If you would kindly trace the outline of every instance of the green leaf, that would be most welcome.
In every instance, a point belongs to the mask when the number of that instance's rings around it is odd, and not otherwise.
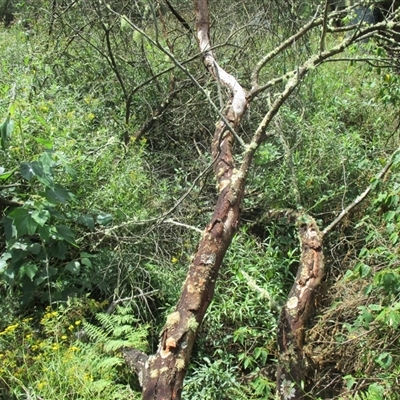
[[[32,281],[38,269],[37,265],[33,264],[25,264],[21,266],[19,270],[19,274],[20,278],[25,277],[23,276],[28,276],[30,279]]]
[[[31,167],[30,163],[24,162],[20,164],[20,172],[23,177],[27,180],[30,181],[35,174],[34,173],[32,168]]]
[[[345,380],[346,384],[346,388],[349,390],[353,387],[356,382],[356,380],[351,376],[353,375],[347,375],[342,378]]]
[[[83,225],[87,226],[90,230],[94,230],[94,218],[89,215],[82,215],[78,217],[77,221]]]
[[[14,169],[10,171],[4,172],[6,170],[2,167],[1,166],[0,175],[0,179],[2,180],[6,180],[14,174],[14,172],[18,169]]]
[[[85,252],[81,252],[80,255],[81,258],[91,258],[95,257],[95,255]]]
[[[398,241],[399,239],[399,233],[397,232],[393,232],[390,236],[390,240],[394,246]]]
[[[111,214],[100,213],[97,217],[97,219],[96,219],[99,224],[105,226],[105,225],[109,225],[113,220],[113,218]]]
[[[372,311],[380,311],[382,310],[382,306],[378,304],[371,304],[367,307]]]
[[[80,263],[77,261],[71,261],[66,265],[65,269],[73,274],[78,274],[80,271]]]
[[[41,251],[41,245],[38,243],[34,243],[30,245],[29,244],[28,248],[27,248],[30,253],[34,255],[38,255]]]
[[[48,187],[45,192],[45,196],[48,201],[53,204],[61,203],[64,204],[69,200],[71,199],[70,193],[61,185],[57,184],[52,188]]]
[[[41,239],[47,242],[48,242],[51,236],[52,232],[52,228],[46,225],[42,226],[39,226],[38,229],[38,233]]]
[[[35,141],[40,144],[44,146],[45,148],[50,149],[53,147],[53,142],[47,139],[43,138],[35,138]]]
[[[36,210],[31,213],[32,217],[36,223],[42,227],[43,227],[50,217],[50,215],[49,211],[45,210]]]
[[[75,245],[75,243],[74,234],[70,228],[64,225],[60,225],[56,226],[56,231],[58,235],[58,237],[66,241],[71,244]]]
[[[82,258],[81,260],[82,264],[87,266],[90,267],[92,266],[92,264],[90,260],[91,259],[86,258]]]
[[[34,281],[35,286],[39,286],[39,285],[53,276],[55,276],[57,273],[57,269],[53,267],[49,266],[48,268],[42,270],[38,278],[37,277]]]
[[[20,168],[20,173],[25,179],[29,181],[35,176],[38,180],[40,182],[47,187],[53,188],[54,184],[51,177],[44,172],[42,163],[36,161],[29,163],[25,162],[21,163]]]
[[[7,260],[11,259],[12,256],[10,252],[5,252],[1,255],[0,260],[0,274],[6,269],[7,265]]]
[[[17,237],[17,232],[12,220],[13,219],[6,217],[5,217],[1,220],[0,221],[3,225],[3,227],[6,239],[8,241],[13,238]]]
[[[32,218],[32,211],[22,207],[18,207],[11,212],[7,217],[11,218],[19,236],[26,235],[33,235],[35,232],[38,225],[36,221]]]
[[[400,323],[400,316],[399,312],[394,310],[390,310],[387,315],[387,324],[395,329],[397,329]]]
[[[361,262],[357,263],[354,269],[354,272],[358,274],[360,278],[364,278],[368,276],[369,275],[371,271],[371,267]]]
[[[393,359],[390,353],[386,352],[385,352],[381,354],[375,359],[375,362],[383,368],[385,369],[389,368],[392,364]]]
[[[13,122],[10,118],[10,114],[9,114],[6,119],[0,126],[0,137],[1,147],[5,152],[8,142],[9,138],[10,138],[14,123]]]

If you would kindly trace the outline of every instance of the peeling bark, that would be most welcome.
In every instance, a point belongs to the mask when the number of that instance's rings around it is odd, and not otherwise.
[[[282,311],[278,328],[278,344],[280,356],[277,373],[277,391],[281,400],[307,398],[301,383],[305,383],[307,367],[303,351],[306,326],[314,301],[316,290],[322,279],[324,270],[322,244],[323,236],[314,220],[309,216],[299,216],[297,220],[301,250],[301,258],[295,282],[289,294],[288,299]]]
[[[215,134],[213,145],[213,153],[217,153],[217,160],[214,167],[220,189],[218,201],[214,213],[210,222],[205,229],[196,254],[189,268],[180,299],[174,312],[169,315],[162,331],[158,350],[156,354],[149,357],[145,367],[143,386],[143,399],[180,399],[185,375],[198,328],[213,297],[216,280],[224,256],[238,227],[240,215],[240,207],[244,190],[244,178],[239,171],[235,170],[231,150],[233,139],[232,134],[227,130],[224,123],[219,122]]]

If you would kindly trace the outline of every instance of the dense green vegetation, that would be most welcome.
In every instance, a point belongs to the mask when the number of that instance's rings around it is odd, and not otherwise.
[[[150,2],[115,3],[116,14],[97,0],[52,6],[37,0],[34,5],[19,4],[12,25],[0,28],[0,138],[0,399],[140,399],[140,386],[118,351],[127,345],[154,353],[166,315],[173,310],[199,238],[212,212],[216,197],[214,180],[208,169],[211,162],[210,143],[217,115],[187,73],[196,79],[217,105],[222,95],[201,64],[193,33],[186,30],[165,5],[156,10]],[[373,189],[367,198],[345,218],[325,240],[326,276],[306,338],[308,362],[313,373],[309,389],[313,399],[399,399],[400,251],[400,153],[394,154],[391,169],[380,179],[374,179],[399,146],[400,80],[396,68],[378,68],[365,62],[329,62],[311,73],[281,110],[272,129],[279,131],[258,150],[247,186],[240,229],[225,257],[215,296],[200,329],[185,384],[183,399],[273,399],[275,394],[276,334],[280,309],[292,285],[300,253],[295,226],[285,219],[268,219],[267,212],[274,209],[304,209],[325,227],[372,182]],[[241,3],[213,5],[214,39],[220,63],[247,85],[255,62],[313,14],[308,7],[262,7],[255,0],[246,6]],[[269,78],[293,69],[306,53],[311,53],[319,46],[318,37],[309,36],[278,57],[262,72]],[[249,138],[266,112],[270,95],[266,93],[253,102],[239,134]],[[371,41],[362,47],[353,47],[344,55],[348,60],[365,56],[378,57],[386,51]],[[187,70],[176,68],[168,56],[123,20],[134,20],[149,37],[156,38]],[[192,3],[183,1],[178,10],[187,22],[192,23]]]

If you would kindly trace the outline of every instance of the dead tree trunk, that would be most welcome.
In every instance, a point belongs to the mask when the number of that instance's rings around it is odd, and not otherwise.
[[[277,375],[277,389],[280,399],[299,399],[305,397],[304,388],[307,367],[303,351],[306,325],[313,305],[318,286],[322,280],[324,268],[322,246],[323,235],[313,219],[309,216],[299,215],[297,219],[298,230],[301,249],[301,258],[295,282],[288,296],[288,300],[282,310],[278,328],[278,345],[280,354]]]
[[[219,190],[219,197],[210,222],[204,231],[196,254],[190,266],[180,299],[174,312],[169,315],[162,331],[157,353],[148,358],[143,371],[143,400],[177,400],[181,398],[183,383],[198,328],[213,297],[216,280],[224,256],[238,227],[241,212],[240,208],[243,196],[246,175],[235,168],[232,152],[235,133],[246,106],[245,92],[232,76],[219,67],[211,50],[208,32],[209,26],[209,15],[206,1],[195,1],[198,43],[203,55],[204,63],[212,75],[231,90],[233,97],[227,106],[222,119],[217,123],[212,144],[213,164]]]

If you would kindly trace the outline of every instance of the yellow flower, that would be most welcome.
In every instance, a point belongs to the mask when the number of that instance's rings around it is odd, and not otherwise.
[[[66,340],[68,337],[65,335],[61,336],[62,341],[63,340]]]
[[[81,320],[77,320],[76,322],[75,320],[75,325],[77,325],[77,326],[81,324],[82,321]]]
[[[4,335],[13,333],[18,327],[20,325],[17,323],[18,324],[11,325],[7,327],[6,328],[3,332],[0,332],[0,335]]]
[[[43,105],[39,106],[40,111],[44,112],[48,112],[49,111],[49,107],[46,105]]]
[[[177,261],[179,261],[177,257],[173,257],[171,260],[172,263],[175,264],[179,262]]]
[[[38,382],[37,385],[36,385],[39,390],[43,388],[43,387],[47,385],[47,382]]]
[[[71,324],[68,328],[68,330],[71,330],[71,332],[74,328],[73,324],[72,326]]]
[[[30,339],[32,336],[32,334],[27,334],[25,337],[26,339]]]
[[[90,121],[92,121],[95,117],[95,115],[94,114],[90,112],[90,113],[87,114],[86,118]]]

